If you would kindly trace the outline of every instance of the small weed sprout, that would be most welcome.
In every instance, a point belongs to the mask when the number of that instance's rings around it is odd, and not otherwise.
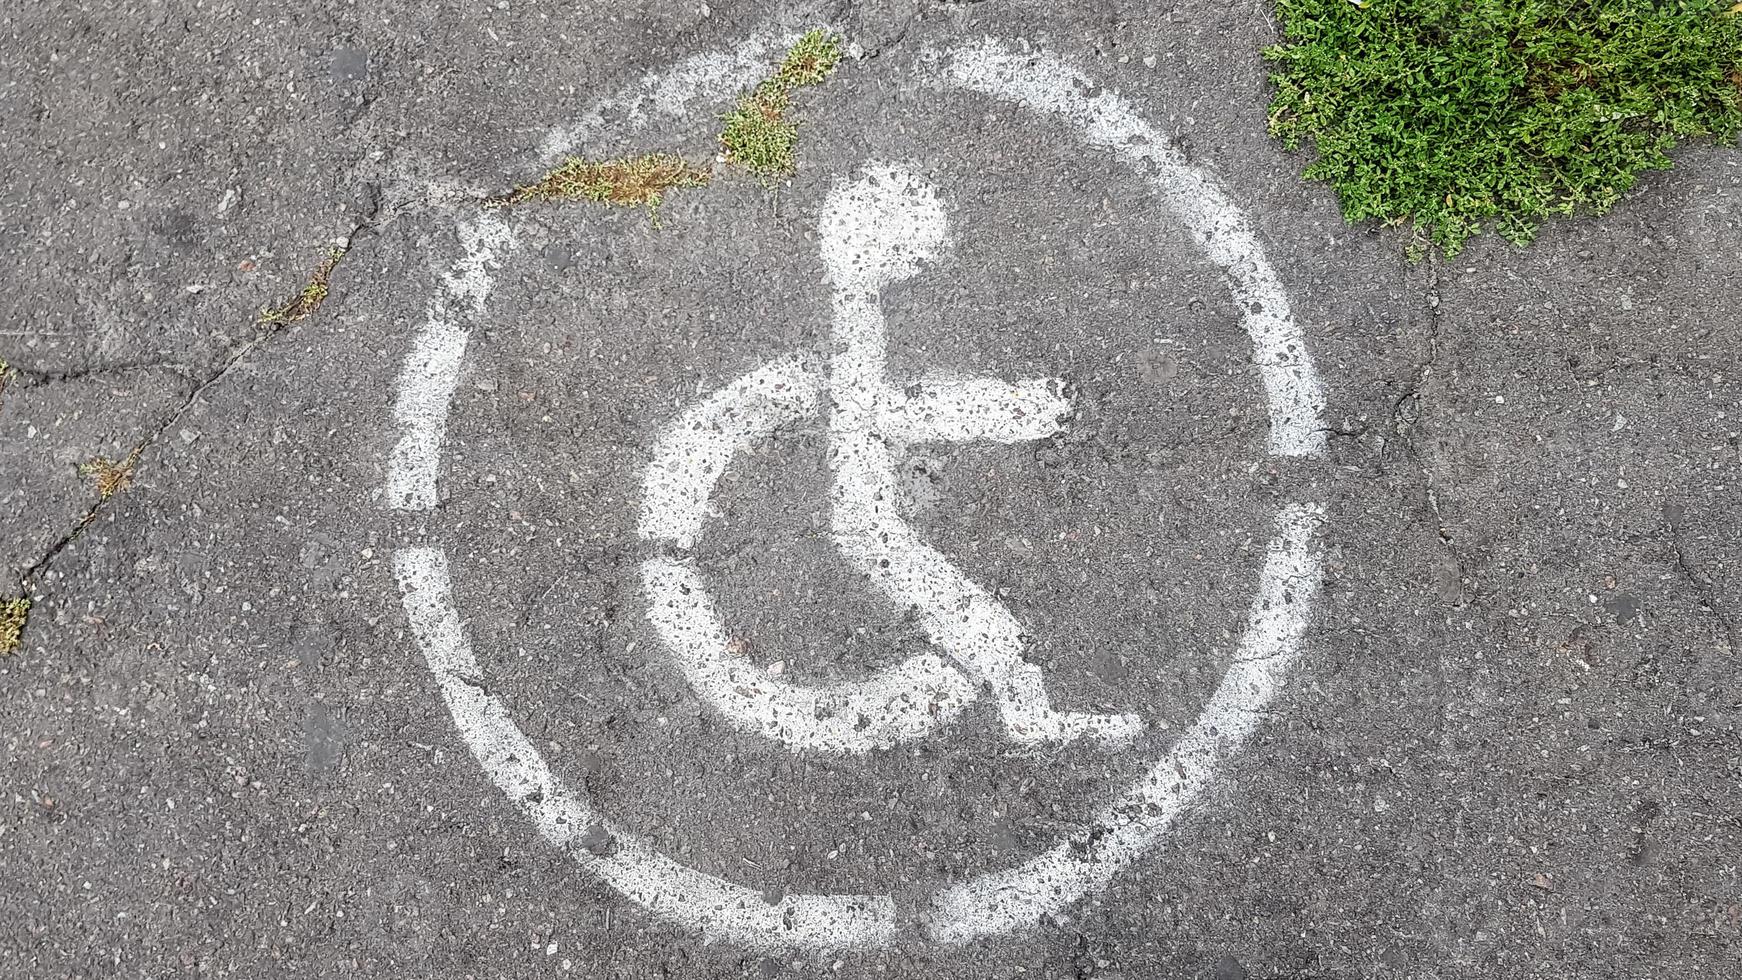
[[[139,457],[139,453],[136,449],[132,454],[117,462],[100,457],[80,466],[79,470],[82,475],[91,479],[102,500],[106,501],[129,486]]]
[[[306,319],[317,311],[327,298],[331,274],[345,254],[347,249],[335,247],[329,250],[328,255],[316,269],[310,280],[296,296],[280,306],[263,309],[259,316],[259,323],[270,325],[282,325]]]

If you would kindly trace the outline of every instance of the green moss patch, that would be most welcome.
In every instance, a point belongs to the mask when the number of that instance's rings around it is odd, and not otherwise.
[[[1318,151],[1305,176],[1331,182],[1347,219],[1413,225],[1420,247],[1430,242],[1452,256],[1472,234],[1491,229],[1518,244],[1528,243],[1546,216],[1603,213],[1631,188],[1642,172],[1671,167],[1670,152],[1681,140],[1700,137],[1732,142],[1742,128],[1742,7],[1727,0],[1279,0],[1283,41],[1265,53],[1277,66],[1270,130],[1291,148],[1309,140]]]
[[[841,38],[822,30],[812,30],[798,39],[786,53],[773,75],[738,100],[732,111],[725,115],[719,141],[724,159],[768,181],[794,172],[798,127],[788,118],[794,91],[822,83],[834,70],[842,57]],[[656,152],[602,161],[570,157],[534,181],[486,202],[487,206],[503,207],[540,202],[586,202],[644,208],[655,215],[669,191],[709,185],[713,172],[671,153]]]
[[[788,118],[794,91],[822,83],[833,71],[841,59],[841,38],[825,31],[813,30],[802,36],[788,51],[775,74],[739,99],[734,109],[724,117],[720,143],[727,161],[741,166],[766,181],[792,174],[796,166],[797,125]]]
[[[800,37],[786,53],[773,81],[789,92],[798,88],[818,85],[827,79],[839,63],[842,55],[841,38],[824,30],[813,29]]]
[[[531,201],[556,202],[583,201],[656,210],[668,192],[674,189],[705,186],[711,178],[708,170],[688,163],[678,156],[665,153],[652,153],[640,156],[597,162],[571,157],[548,172],[536,182],[518,188],[491,203],[498,205],[513,205]]]

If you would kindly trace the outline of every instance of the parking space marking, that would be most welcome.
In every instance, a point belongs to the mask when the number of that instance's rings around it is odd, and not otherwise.
[[[795,353],[778,359],[742,377],[676,417],[656,438],[642,481],[642,505],[637,530],[641,538],[686,551],[696,546],[709,513],[709,500],[728,464],[737,455],[748,452],[779,429],[817,415],[821,385],[814,359]]]
[[[484,212],[468,218],[458,226],[462,255],[440,278],[436,295],[427,308],[425,324],[414,340],[398,383],[392,419],[401,434],[389,459],[385,489],[389,507],[404,510],[428,510],[437,502],[437,472],[452,396],[458,381],[470,334],[469,321],[482,316],[494,282],[489,266],[515,243],[513,234],[503,221]]]
[[[683,59],[666,70],[650,73],[621,100],[599,103],[573,123],[553,128],[541,143],[539,155],[541,165],[548,167],[580,149],[607,125],[605,114],[608,108],[615,118],[642,119],[651,116],[672,119],[680,117],[697,98],[750,88],[766,71],[771,55],[790,47],[801,35],[800,31],[790,29],[756,34],[731,51],[706,52]]]
[[[1090,145],[1108,151],[1135,168],[1190,231],[1198,247],[1226,274],[1266,389],[1270,421],[1269,452],[1282,457],[1303,457],[1321,453],[1327,441],[1322,421],[1325,399],[1316,371],[1305,350],[1288,298],[1249,220],[1211,175],[1190,164],[1169,140],[1147,123],[1124,98],[1099,86],[1082,73],[1050,56],[1017,52],[995,40],[988,39],[946,52],[931,51],[929,60],[938,67],[943,84],[988,95],[1070,123]]]
[[[394,556],[406,616],[457,728],[485,772],[550,841],[565,850],[586,871],[662,918],[715,939],[762,951],[889,947],[904,936],[948,944],[1020,930],[1104,887],[1112,876],[1155,847],[1257,726],[1280,691],[1300,649],[1319,581],[1319,505],[1298,498],[1279,512],[1239,650],[1203,711],[1171,749],[1092,817],[1090,827],[1024,863],[974,877],[899,907],[891,895],[788,894],[771,903],[759,892],[680,864],[605,820],[554,775],[486,682],[464,635],[441,546],[405,545]],[[1147,179],[1189,229],[1203,253],[1223,268],[1263,378],[1270,423],[1271,457],[1311,456],[1323,448],[1323,397],[1298,325],[1248,220],[1209,175],[1192,167],[1123,100],[1050,55],[1018,52],[996,41],[926,54],[937,74],[928,83],[971,91],[1065,121],[1087,146],[1109,151]],[[400,437],[389,459],[386,502],[394,509],[427,510],[436,502],[436,458],[467,338],[466,323],[482,316],[489,291],[489,266],[518,244],[506,226],[470,216],[462,227],[463,253],[439,284],[428,321],[411,345],[392,417]],[[976,391],[943,377],[920,381],[942,394],[874,415],[893,442],[970,432],[1025,437],[1044,423],[983,423],[986,398],[1056,396],[1051,386],[973,378]],[[692,487],[668,498],[669,527],[652,522],[657,574],[684,574],[683,555],[706,521],[707,494]],[[811,395],[795,391],[723,437],[727,460],[740,442],[792,416],[815,412],[805,400],[842,380],[801,358],[765,369],[811,378]],[[675,88],[648,105],[683,107],[706,85],[665,76]],[[686,479],[709,492],[723,467],[705,460]],[[848,297],[848,318],[869,316],[867,303]],[[598,126],[605,102],[584,118]],[[723,78],[712,68],[692,78]]]
[[[1279,693],[1307,627],[1312,601],[1320,583],[1320,563],[1311,543],[1323,518],[1317,505],[1294,505],[1284,510],[1249,613],[1247,627],[1234,660],[1194,722],[1146,775],[1098,813],[1088,827],[1023,865],[976,878],[938,894],[931,917],[936,941],[957,943],[1010,931],[1057,913],[1091,893],[1104,888],[1113,877],[1154,846],[1213,779],[1221,763],[1259,726],[1265,709]]]
[[[651,844],[610,825],[547,766],[540,752],[514,722],[507,706],[488,690],[453,603],[446,556],[438,547],[409,547],[395,553],[394,563],[410,625],[459,733],[491,781],[533,822],[543,837],[630,900],[710,939],[727,939],[753,948],[804,947],[837,948],[887,944],[894,939],[898,921],[893,901],[887,896],[837,895],[793,895],[771,903],[763,893],[681,865],[658,852]]]
[[[1023,627],[1009,610],[935,549],[905,520],[897,469],[910,437],[954,443],[987,437],[1008,443],[1058,433],[1071,409],[1056,378],[1010,382],[990,378],[933,376],[913,393],[890,378],[882,291],[939,260],[949,241],[945,204],[930,183],[897,165],[869,164],[857,179],[836,181],[817,222],[834,320],[826,379],[818,384],[802,357],[774,363],[740,379],[679,416],[659,437],[644,480],[642,535],[687,551],[700,538],[708,497],[733,455],[748,451],[779,427],[818,411],[818,387],[828,389],[831,534],[839,552],[897,607],[914,612],[933,646],[956,663],[956,670],[928,652],[860,680],[817,685],[770,674],[735,652],[703,579],[692,563],[658,556],[645,560],[642,571],[652,625],[700,698],[734,726],[765,735],[800,751],[864,753],[923,736],[952,721],[982,688],[995,699],[1007,737],[1021,745],[1066,743],[1087,737],[1112,747],[1127,742],[1142,729],[1137,716],[1055,711],[1039,667],[1024,660]]]

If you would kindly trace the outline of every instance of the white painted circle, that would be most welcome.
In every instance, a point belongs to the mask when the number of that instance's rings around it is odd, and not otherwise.
[[[607,822],[549,768],[498,697],[488,691],[452,598],[446,553],[440,547],[407,546],[395,552],[395,568],[411,629],[463,739],[491,779],[550,841],[627,898],[680,926],[754,950],[880,948],[909,933],[937,942],[956,943],[1032,925],[1095,891],[1157,843],[1260,722],[1298,653],[1321,572],[1314,538],[1322,511],[1310,501],[1295,501],[1279,512],[1241,643],[1228,670],[1198,716],[1163,757],[1098,812],[1082,831],[1021,865],[981,875],[935,893],[921,908],[900,911],[890,895],[794,894],[770,904],[761,892],[681,865]],[[982,94],[1069,124],[1088,147],[1110,153],[1142,175],[1227,278],[1262,376],[1270,422],[1269,453],[1277,458],[1314,456],[1323,449],[1323,396],[1299,326],[1247,218],[1209,175],[1192,166],[1125,101],[1049,55],[1020,53],[991,40],[926,53],[930,85]],[[491,266],[518,244],[511,227],[485,211],[460,222],[462,253],[443,276],[402,369],[392,420],[397,433],[383,489],[389,508],[425,512],[436,504],[436,473],[451,399],[473,323],[483,316],[492,284]],[[604,106],[629,107],[629,118],[679,117],[697,97],[721,98],[749,85],[793,35],[770,31],[726,53],[693,57],[598,106],[575,126],[554,130],[543,147],[547,161],[561,156],[601,127]],[[784,369],[803,374],[811,370],[795,359]],[[783,370],[779,361],[750,377]],[[616,850],[595,846],[608,833]]]

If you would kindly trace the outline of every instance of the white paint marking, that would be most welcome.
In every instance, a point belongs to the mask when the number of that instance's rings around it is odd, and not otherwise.
[[[500,220],[489,214],[479,214],[458,226],[463,255],[441,279],[437,293],[427,309],[425,325],[414,339],[400,378],[392,417],[401,434],[389,458],[385,489],[390,507],[403,510],[428,510],[437,502],[437,473],[451,397],[458,381],[472,321],[482,315],[493,284],[490,267],[499,252],[514,245],[514,235]]]
[[[808,4],[785,12],[776,23],[766,25],[731,51],[706,52],[680,60],[662,71],[649,72],[637,85],[593,106],[573,123],[553,128],[542,141],[539,152],[541,165],[550,166],[579,151],[607,126],[606,111],[610,112],[614,129],[638,129],[653,118],[680,119],[698,99],[717,100],[733,92],[749,90],[768,75],[770,62],[777,60],[805,31],[813,29],[836,30],[817,4]],[[720,111],[715,105],[710,114]]]
[[[862,753],[918,737],[953,719],[976,694],[965,678],[935,656],[919,655],[861,681],[815,686],[779,680],[734,651],[703,580],[691,561],[652,557],[641,566],[651,623],[699,698],[734,725],[806,751]],[[644,478],[640,536],[684,551],[693,548],[709,515],[708,501],[731,458],[749,451],[781,427],[816,415],[822,379],[805,358],[794,354],[744,376],[683,413],[658,438]]]
[[[918,738],[956,717],[977,692],[959,672],[934,655],[918,655],[861,680],[843,684],[813,686],[779,682],[744,656],[733,652],[702,578],[691,561],[653,557],[642,565],[651,621],[699,697],[734,724],[803,751],[861,753]]]
[[[1053,378],[1017,382],[966,376],[932,376],[910,391],[889,383],[881,290],[914,275],[946,246],[948,220],[933,188],[915,175],[891,166],[872,166],[859,181],[839,183],[826,201],[820,221],[822,255],[834,293],[834,331],[827,384],[830,396],[831,530],[842,555],[900,608],[913,610],[931,642],[967,672],[956,671],[934,655],[919,655],[862,680],[816,686],[774,678],[733,652],[704,580],[691,564],[655,557],[642,565],[651,622],[698,697],[734,726],[779,740],[795,750],[863,753],[923,736],[952,720],[983,686],[995,697],[1007,735],[1020,745],[1064,743],[1088,736],[1110,746],[1126,743],[1142,729],[1136,716],[1054,711],[1039,667],[1024,661],[1022,627],[1007,609],[922,539],[902,516],[896,461],[910,441],[1021,440],[1056,433],[1070,408]],[[658,438],[644,481],[640,536],[689,551],[701,537],[711,494],[730,460],[771,436],[775,429],[816,412],[819,382],[796,356],[748,374],[679,416]]]
[[[684,551],[694,547],[709,511],[708,500],[732,457],[748,451],[782,427],[817,414],[821,378],[805,357],[792,354],[742,377],[682,414],[657,437],[643,480],[643,497],[638,533],[645,540],[664,542]]]
[[[938,894],[931,919],[934,939],[955,944],[1031,925],[1107,885],[1111,878],[1152,847],[1212,780],[1218,768],[1261,723],[1263,710],[1279,694],[1307,627],[1320,576],[1320,563],[1310,541],[1322,519],[1319,507],[1296,505],[1284,510],[1249,613],[1248,627],[1235,659],[1194,723],[1147,774],[1097,815],[1089,828],[1020,866],[977,878]]]
[[[569,854],[581,867],[641,905],[686,928],[700,932],[708,940],[726,940],[753,950],[770,951],[795,947],[841,949],[892,943],[898,925],[893,901],[886,896],[844,895],[793,895],[771,903],[761,893],[678,864],[656,851],[653,845],[609,825],[547,767],[538,750],[514,722],[505,704],[487,689],[452,602],[447,563],[441,549],[412,546],[395,552],[395,567],[408,620],[460,734],[487,775],[536,826],[546,839]]]
[[[887,380],[887,331],[881,306],[881,289],[917,274],[922,263],[934,260],[947,242],[947,217],[934,188],[916,175],[888,166],[871,166],[858,181],[839,183],[826,200],[820,221],[821,251],[834,292],[834,328],[829,381],[832,406],[829,447],[835,477],[830,528],[843,555],[900,607],[914,610],[930,641],[992,692],[1008,737],[1019,744],[1066,743],[1087,736],[1115,746],[1130,740],[1142,727],[1136,716],[1061,712],[1052,709],[1040,668],[1024,660],[1022,627],[1005,607],[927,544],[902,517],[897,461],[905,447],[885,423],[894,417],[909,421],[900,428],[943,441],[960,442],[987,430],[1002,434],[1056,431],[1066,405],[1056,394],[1057,382],[1031,382],[1021,387],[979,378],[936,386],[938,392],[917,406]],[[1017,407],[1027,402],[1038,414],[1027,429],[1019,423]]]
[[[888,947],[903,926],[888,896],[788,895],[770,906],[758,893],[672,862],[644,841],[615,833],[553,775],[497,698],[486,691],[452,603],[445,559],[440,549],[419,547],[400,550],[394,558],[408,618],[460,733],[490,777],[554,844],[631,900],[684,927],[756,950]],[[1240,652],[1201,716],[1164,758],[1099,815],[1093,831],[1008,871],[981,876],[937,895],[928,917],[931,936],[952,943],[1020,928],[1093,892],[1155,844],[1212,779],[1217,765],[1256,728],[1299,649],[1320,570],[1312,539],[1318,508],[1296,504],[1282,513]],[[1087,96],[1088,80],[1050,56],[1019,56],[990,41],[941,57],[947,82],[1071,121],[1088,141],[1143,169],[1213,260],[1224,265],[1263,373],[1272,424],[1270,448],[1274,455],[1307,455],[1323,447],[1322,394],[1281,290],[1246,219],[1208,176],[1193,169],[1117,95]],[[407,361],[394,416],[401,433],[386,482],[394,507],[429,507],[435,502],[435,460],[466,339],[465,323],[447,315],[477,316],[488,294],[490,254],[515,242],[485,218],[467,232],[467,254],[450,274]],[[877,386],[845,386],[873,408],[866,416],[893,446],[926,440],[1034,438],[1055,423],[1064,403],[1048,383],[934,379],[905,405]],[[744,85],[756,75],[734,55],[722,60],[695,59],[641,85],[644,97],[662,84],[669,88],[629,115],[628,125],[639,126],[649,109],[675,115],[709,85]],[[603,123],[602,107],[626,101],[620,93],[545,143],[549,158],[568,151]],[[665,506],[680,532],[650,534],[678,546],[682,527],[701,528],[694,501],[680,496]],[[598,853],[599,831],[614,837],[615,852]],[[848,263],[838,281],[854,282],[856,263]]]
[[[1271,425],[1268,447],[1273,455],[1299,457],[1322,452],[1326,437],[1322,417],[1325,401],[1315,368],[1306,352],[1287,297],[1249,220],[1209,174],[1191,165],[1166,137],[1144,121],[1123,97],[1094,85],[1089,78],[1050,54],[1017,54],[998,42],[988,39],[942,54],[931,52],[927,60],[941,64],[943,84],[977,91],[1071,123],[1091,145],[1108,150],[1146,176],[1157,193],[1186,226],[1210,260],[1225,270],[1266,389]]]
[[[749,88],[767,73],[770,55],[789,46],[796,35],[759,34],[732,52],[708,52],[681,60],[665,71],[650,73],[636,89],[626,93],[620,102],[597,104],[571,125],[554,128],[540,145],[540,165],[549,166],[579,150],[605,126],[604,110],[639,121],[651,115],[677,119],[698,97],[718,98],[721,93]]]
[[[926,375],[900,398],[889,399],[880,417],[879,428],[893,442],[909,445],[934,442],[989,441],[1008,444],[1047,438],[1059,431],[1072,408],[1062,393],[1063,385],[1058,379],[1040,378],[1006,382],[999,379],[936,373]]]
[[[498,253],[516,244],[510,230],[491,214],[480,214],[461,224],[463,255],[445,275],[402,371],[393,416],[401,434],[389,460],[385,490],[390,508],[401,510],[428,510],[438,501],[437,470],[449,407],[469,337],[468,321],[480,314],[493,282],[487,267]],[[628,131],[637,131],[656,118],[679,118],[699,97],[715,98],[753,85],[767,72],[770,56],[789,47],[801,33],[791,25],[825,26],[813,4],[793,10],[731,51],[704,52],[678,62],[664,72],[649,73],[633,85],[591,105],[574,124],[552,128],[541,145],[541,163],[547,167],[580,148],[606,126],[606,112],[611,111],[613,125]],[[453,199],[439,186],[431,182],[431,199]]]

